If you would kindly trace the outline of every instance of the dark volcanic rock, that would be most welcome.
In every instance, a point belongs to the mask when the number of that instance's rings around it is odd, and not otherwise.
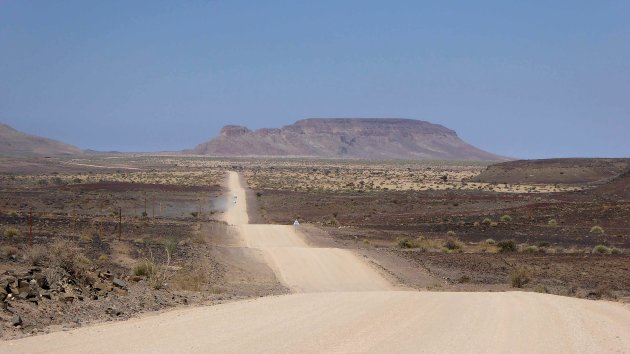
[[[461,140],[454,131],[439,125],[423,121],[407,119],[380,119],[343,118],[339,119],[305,119],[279,129],[262,129],[251,131],[245,127],[230,125],[223,128],[218,137],[187,152],[198,154],[220,156],[300,156],[340,158],[385,159],[436,159],[459,160],[502,160],[502,157],[483,151]]]

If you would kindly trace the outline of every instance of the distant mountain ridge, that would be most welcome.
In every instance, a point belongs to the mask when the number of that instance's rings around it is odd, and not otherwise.
[[[72,155],[82,154],[82,150],[77,147],[54,140],[20,132],[5,124],[0,123],[0,155],[9,156],[49,156]]]
[[[458,137],[456,132],[441,125],[419,120],[391,118],[309,118],[278,129],[265,128],[252,131],[243,126],[229,125],[222,128],[219,136],[186,152],[203,155],[224,156],[294,156],[336,158],[381,159],[402,159],[417,160],[424,159],[447,160],[506,160],[506,158],[484,151],[465,142]]]

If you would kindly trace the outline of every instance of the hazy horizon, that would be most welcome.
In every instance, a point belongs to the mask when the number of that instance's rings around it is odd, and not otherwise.
[[[306,118],[391,117],[424,120],[453,129],[464,141],[494,154],[522,158],[581,157],[626,157],[630,156],[630,48],[630,3],[622,1],[508,4],[494,0],[458,5],[435,2],[322,1],[317,3],[224,1],[166,2],[0,1],[0,121],[24,132],[59,140],[85,149],[147,152],[184,150],[215,137],[224,124],[244,125],[251,129],[278,128]]]

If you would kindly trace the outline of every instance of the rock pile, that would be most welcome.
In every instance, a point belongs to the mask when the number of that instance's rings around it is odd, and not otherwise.
[[[25,273],[18,274],[8,271],[0,276],[0,299],[3,309],[10,311],[10,303],[17,301],[29,302],[38,305],[43,301],[57,301],[65,303],[71,303],[75,301],[82,301],[86,299],[95,300],[106,298],[112,294],[119,295],[127,295],[128,281],[139,281],[141,277],[117,276],[108,271],[100,271],[90,274],[93,281],[87,284],[82,284],[68,275],[61,275],[48,271],[44,271],[38,267],[33,267]],[[22,319],[18,314],[14,314],[12,321],[13,326],[22,326]]]

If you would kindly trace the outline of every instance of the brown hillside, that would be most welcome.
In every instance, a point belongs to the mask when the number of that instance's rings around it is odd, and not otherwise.
[[[20,132],[5,124],[0,123],[0,155],[9,156],[53,156],[81,154],[82,152],[79,148],[54,140],[27,134]]]

